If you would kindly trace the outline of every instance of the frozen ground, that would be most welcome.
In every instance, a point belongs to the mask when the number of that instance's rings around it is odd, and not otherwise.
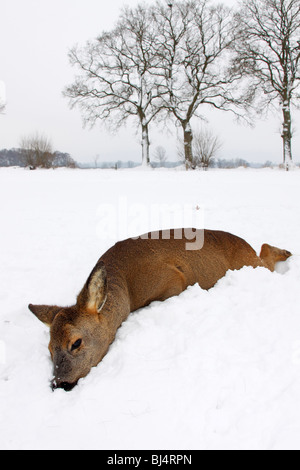
[[[0,235],[0,449],[300,449],[300,171],[288,173],[269,170],[246,170],[199,172],[163,171],[34,171],[0,169],[1,230]],[[120,228],[127,226],[132,234],[159,227],[158,203],[165,204],[162,219],[168,225],[168,214],[177,215],[181,211],[203,214],[206,228],[226,230],[243,237],[258,251],[262,243],[267,242],[292,251],[296,255],[275,274],[262,269],[245,268],[239,272],[231,272],[208,293],[195,285],[180,296],[151,306],[131,315],[121,328],[107,356],[72,392],[51,391],[49,386],[52,370],[48,352],[48,329],[27,310],[27,303],[71,304],[100,255],[122,235]]]

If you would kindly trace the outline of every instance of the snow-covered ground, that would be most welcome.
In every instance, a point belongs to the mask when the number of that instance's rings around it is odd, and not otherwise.
[[[300,449],[300,171],[288,173],[274,170],[234,170],[202,172],[166,171],[29,171],[10,169],[0,169],[1,230],[0,235],[0,449]],[[99,256],[128,230],[130,235],[158,228],[157,224],[169,224],[181,212],[203,217],[206,228],[226,230],[243,237],[258,251],[262,243],[266,242],[292,251],[296,255],[274,274],[262,269],[245,268],[239,272],[230,272],[208,293],[197,286],[191,287],[180,296],[161,303],[156,303],[131,315],[119,330],[115,341],[103,361],[69,394],[60,389],[52,392],[49,385],[52,369],[48,351],[48,329],[27,310],[27,303],[72,304]]]

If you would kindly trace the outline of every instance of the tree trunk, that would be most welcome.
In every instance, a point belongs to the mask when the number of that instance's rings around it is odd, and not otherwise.
[[[193,152],[192,147],[193,135],[189,120],[187,123],[186,121],[182,123],[182,124],[184,136],[184,152],[186,169],[195,169],[193,163]]]
[[[142,166],[149,166],[150,162],[149,149],[150,145],[149,136],[148,124],[145,124],[145,122],[142,122]]]
[[[282,132],[283,146],[283,153],[284,165],[287,172],[292,168],[293,164],[292,155],[291,143],[292,137],[291,125],[291,121],[290,102],[286,99],[283,103],[283,109],[282,107],[283,115],[283,128]]]

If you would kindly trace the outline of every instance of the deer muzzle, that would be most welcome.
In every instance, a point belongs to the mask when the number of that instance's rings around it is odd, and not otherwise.
[[[54,364],[54,377],[51,383],[52,391],[58,388],[62,388],[66,391],[70,391],[74,388],[78,381],[79,380],[72,379],[73,372],[73,368],[71,362],[71,358],[68,357],[68,353],[59,351],[55,353],[53,360]]]

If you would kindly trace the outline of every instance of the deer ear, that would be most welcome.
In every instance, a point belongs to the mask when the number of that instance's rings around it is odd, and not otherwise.
[[[54,306],[39,305],[35,305],[29,304],[28,308],[39,320],[49,326],[51,326],[52,323],[55,317],[60,310],[62,310],[62,307]]]
[[[106,269],[104,264],[101,260],[95,267],[91,273],[83,289],[78,297],[77,302],[80,306],[89,310],[99,313],[104,306],[107,298],[107,274]]]

